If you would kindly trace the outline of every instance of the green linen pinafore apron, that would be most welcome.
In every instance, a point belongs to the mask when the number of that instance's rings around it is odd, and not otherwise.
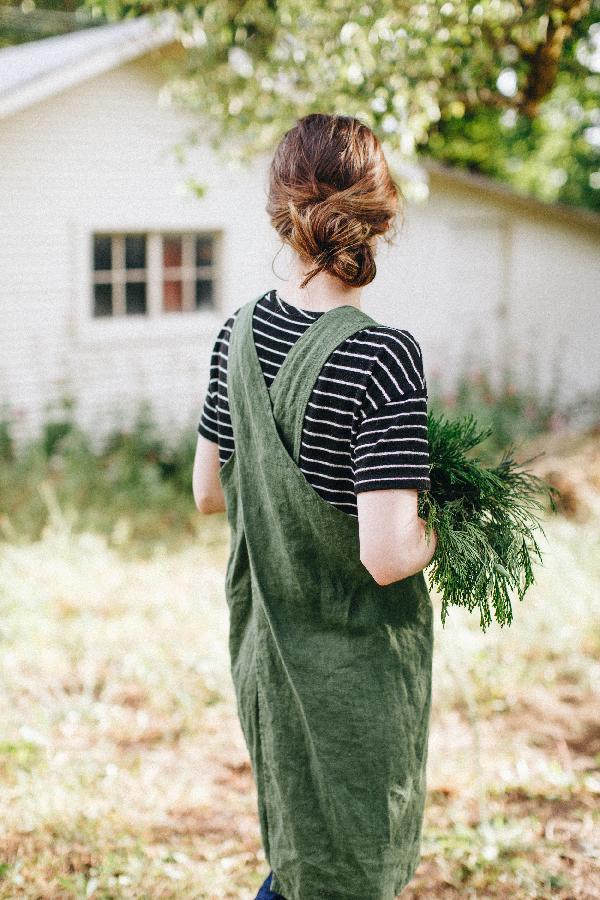
[[[296,340],[268,390],[252,336],[252,313],[259,298],[240,307],[230,335],[227,389],[236,449],[219,470],[232,537],[224,584],[230,616],[229,651],[239,717],[257,786],[259,823],[266,859],[274,873],[270,889],[292,900],[392,900],[411,879],[419,862],[431,696],[433,610],[423,572],[380,587],[359,559],[358,520],[328,503],[312,487],[298,465],[303,419],[311,391],[324,363],[339,344],[355,332],[376,322],[361,310],[348,305],[326,311]]]

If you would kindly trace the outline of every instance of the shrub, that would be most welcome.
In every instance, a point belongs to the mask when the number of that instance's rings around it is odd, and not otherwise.
[[[436,372],[429,380],[429,408],[436,414],[447,412],[454,418],[473,415],[481,427],[490,429],[489,435],[482,444],[480,451],[485,456],[492,457],[512,445],[539,435],[569,429],[583,429],[600,420],[600,402],[598,391],[576,396],[568,402],[560,401],[560,377],[556,377],[546,391],[542,391],[534,384],[524,384],[508,373],[495,387],[488,371],[478,370],[460,375],[450,390],[442,384]]]

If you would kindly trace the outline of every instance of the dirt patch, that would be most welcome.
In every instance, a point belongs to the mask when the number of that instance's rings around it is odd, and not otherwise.
[[[567,434],[545,435],[531,442],[531,456],[541,452],[540,457],[528,465],[530,469],[560,491],[555,500],[558,512],[573,521],[587,522],[592,511],[594,499],[600,494],[600,427],[585,434]]]

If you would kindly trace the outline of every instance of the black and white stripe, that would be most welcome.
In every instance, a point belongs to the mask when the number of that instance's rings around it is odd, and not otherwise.
[[[410,332],[389,326],[379,325],[361,330],[338,345],[323,367],[313,388],[304,417],[299,464],[308,481],[323,498],[350,515],[357,516],[356,493],[373,489],[402,488],[430,489],[429,450],[427,435],[427,390],[420,347]],[[256,347],[267,386],[271,385],[288,351],[303,332],[323,313],[302,309],[283,300],[274,288],[265,294],[254,308],[253,329]],[[221,465],[229,458],[235,447],[227,397],[227,355],[231,330],[239,309],[227,319],[217,337],[211,357],[210,378],[198,430],[205,437],[218,443]]]

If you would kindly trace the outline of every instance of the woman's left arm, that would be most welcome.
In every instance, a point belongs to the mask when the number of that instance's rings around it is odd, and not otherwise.
[[[219,478],[219,469],[220,465],[218,443],[198,434],[193,469],[192,483],[194,500],[197,508],[203,515],[226,511],[225,498]]]

